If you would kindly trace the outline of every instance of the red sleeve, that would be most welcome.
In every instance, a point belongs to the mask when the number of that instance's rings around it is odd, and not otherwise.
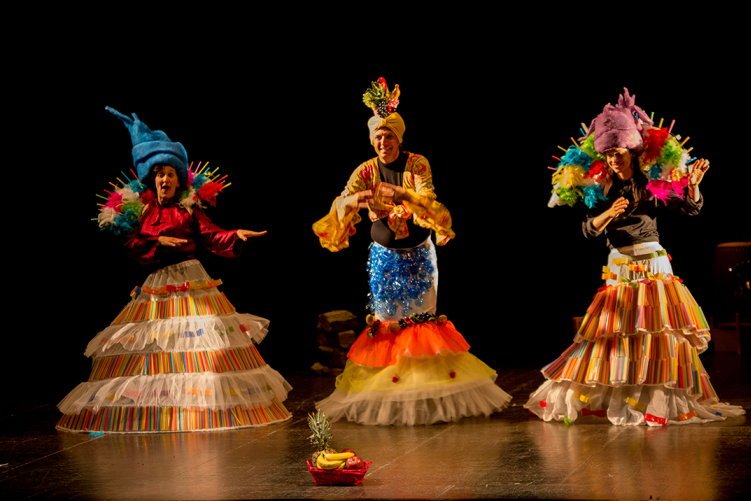
[[[143,264],[150,264],[157,261],[158,239],[159,233],[151,233],[143,230],[149,228],[149,221],[153,220],[155,215],[155,205],[149,205],[141,216],[138,227],[127,238],[125,242],[125,247],[127,251],[134,259]]]
[[[224,257],[236,257],[240,254],[241,246],[237,243],[241,241],[238,236],[236,230],[225,230],[215,225],[201,209],[194,209],[193,214],[196,229],[200,237],[202,243],[208,250],[217,255]]]
[[[199,246],[203,245],[208,251],[223,257],[238,257],[242,246],[237,243],[241,241],[234,230],[224,230],[212,223],[202,210],[197,208],[190,212],[179,206],[161,207],[155,204],[147,207],[141,217],[137,228],[126,240],[125,247],[134,259],[143,264],[153,264],[163,262],[174,262],[195,257]],[[176,248],[160,246],[158,240],[160,236],[168,236],[185,239],[185,244]]]

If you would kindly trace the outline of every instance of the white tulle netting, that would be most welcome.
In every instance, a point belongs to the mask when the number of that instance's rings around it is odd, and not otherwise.
[[[104,406],[165,407],[180,407],[220,409],[241,406],[256,407],[269,405],[273,400],[284,401],[291,387],[277,371],[267,365],[257,369],[239,372],[221,373],[162,374],[153,376],[138,376],[120,377],[81,383],[60,402],[59,407],[64,414],[75,414],[86,408],[95,411]]]
[[[316,403],[316,407],[333,420],[345,419],[363,424],[374,425],[409,425],[456,421],[464,417],[477,416],[488,416],[506,407],[512,398],[495,383],[497,376],[494,370],[469,352],[461,352],[435,355],[431,357],[400,357],[395,364],[379,367],[367,367],[348,360],[344,371],[337,379],[336,390],[326,398]]]
[[[150,274],[144,282],[143,287],[149,287],[157,289],[169,285],[180,284],[186,282],[195,282],[210,281],[211,278],[198,260],[192,259],[162,268]]]
[[[453,422],[465,417],[478,416],[488,416],[506,407],[512,398],[490,379],[486,379],[461,385],[447,386],[430,390],[414,390],[407,392],[390,393],[378,392],[365,392],[354,395],[336,391],[315,405],[333,420],[344,419],[366,425],[426,425],[441,422]]]
[[[262,317],[238,312],[218,288],[222,281],[211,279],[198,260],[188,260],[159,270],[151,274],[140,287],[134,289],[131,300],[108,327],[99,332],[88,344],[85,354],[93,359],[90,378],[73,389],[58,405],[63,415],[57,427],[67,431],[102,431],[116,433],[145,432],[207,431],[266,425],[288,419],[292,416],[282,403],[291,389],[287,381],[264,361],[255,345],[263,340],[268,331],[269,321]]]
[[[101,356],[133,352],[213,350],[246,346],[252,342],[257,344],[261,342],[267,334],[269,321],[264,318],[245,313],[233,313],[228,315],[214,316],[188,316],[112,325],[101,331],[95,338],[90,341],[85,352],[86,356]]]
[[[574,421],[583,416],[602,417],[617,425],[640,425],[663,426],[667,424],[678,424],[701,423],[722,420],[729,416],[739,416],[746,413],[741,407],[718,402],[699,401],[686,390],[658,386],[642,385],[606,386],[602,385],[588,386],[572,382],[557,382],[548,380],[531,395],[525,407],[545,421]]]

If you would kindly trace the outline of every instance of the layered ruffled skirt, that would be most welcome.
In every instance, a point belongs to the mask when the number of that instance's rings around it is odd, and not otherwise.
[[[371,245],[368,267],[371,293],[369,324],[350,349],[344,372],[337,377],[335,392],[315,405],[332,420],[345,419],[363,424],[376,425],[402,424],[409,425],[454,421],[469,416],[489,415],[504,408],[512,397],[495,384],[496,372],[469,352],[469,344],[445,316],[436,316],[437,271],[435,250],[430,239],[420,246],[412,249],[390,249],[375,243]]]
[[[657,425],[697,423],[719,420],[746,413],[741,407],[721,404],[698,355],[706,350],[710,336],[708,324],[701,309],[680,279],[674,275],[666,252],[658,243],[644,243],[610,252],[608,266],[602,268],[606,284],[596,294],[588,309],[572,345],[541,371],[547,380],[530,397],[525,407],[546,421],[555,420],[571,423],[581,416],[591,415],[606,418],[616,425]]]
[[[291,387],[279,373],[266,364],[255,346],[265,337],[269,322],[264,318],[237,312],[223,293],[218,290],[221,281],[211,279],[197,260],[190,260],[163,268],[149,275],[144,284],[133,291],[131,300],[112,323],[89,343],[85,354],[94,360],[89,380],[78,385],[58,405],[63,415],[56,428],[67,431],[144,432],[208,431],[266,425],[288,419],[292,416],[282,403]]]

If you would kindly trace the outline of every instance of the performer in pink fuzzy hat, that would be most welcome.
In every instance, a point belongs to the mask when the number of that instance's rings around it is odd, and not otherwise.
[[[525,407],[545,421],[556,420],[570,423],[583,416],[591,415],[607,418],[612,424],[664,426],[668,424],[703,423],[746,413],[741,407],[720,403],[698,355],[707,348],[710,337],[709,327],[701,309],[680,279],[673,274],[668,254],[660,244],[656,221],[657,211],[667,208],[689,216],[698,215],[704,203],[698,187],[710,165],[708,160],[691,158],[679,136],[671,135],[672,129],[654,125],[650,117],[635,104],[635,98],[625,88],[616,105],[608,104],[592,122],[583,139],[567,149],[553,175],[553,193],[549,205],[574,205],[581,201],[589,208],[582,228],[586,238],[605,237],[610,253],[607,266],[603,267],[604,286],[596,293],[570,347],[541,371],[548,380],[532,393]]]
[[[617,105],[606,104],[602,112],[591,122],[590,133],[594,135],[594,145],[596,150],[601,153],[613,148],[623,147],[632,150],[639,150],[643,143],[641,135],[645,124],[652,127],[653,123],[642,109],[635,105],[635,96],[631,96],[624,87],[624,94],[620,95]]]

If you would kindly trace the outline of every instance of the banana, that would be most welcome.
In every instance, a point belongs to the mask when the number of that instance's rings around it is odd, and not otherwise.
[[[356,455],[352,452],[343,452],[339,453],[324,453],[325,459],[331,461],[340,461],[345,460]]]
[[[318,456],[316,460],[316,466],[322,469],[336,469],[344,465],[344,461],[340,460],[330,461],[325,458],[323,453]]]

